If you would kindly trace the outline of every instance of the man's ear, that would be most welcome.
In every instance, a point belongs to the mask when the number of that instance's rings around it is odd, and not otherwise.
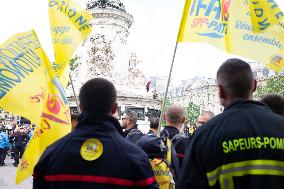
[[[186,122],[185,121],[185,117],[182,118],[182,123]]]
[[[113,115],[117,112],[118,104],[116,103],[115,102],[112,106],[111,114]]]
[[[226,95],[224,87],[222,85],[218,85],[219,93],[219,98],[221,99],[225,99],[226,97]]]
[[[80,112],[84,112],[84,109],[80,103],[79,106]]]
[[[257,80],[254,79],[253,82],[253,91],[251,92],[255,92],[257,87]]]

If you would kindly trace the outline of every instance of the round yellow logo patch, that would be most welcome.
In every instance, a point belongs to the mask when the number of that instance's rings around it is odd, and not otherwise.
[[[86,140],[83,144],[80,150],[80,155],[81,153],[82,158],[88,161],[92,161],[97,159],[102,155],[103,151],[103,147],[102,143],[98,140],[94,138],[93,138]]]

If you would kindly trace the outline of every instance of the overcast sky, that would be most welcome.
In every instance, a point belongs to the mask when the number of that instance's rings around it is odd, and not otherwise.
[[[134,25],[130,28],[129,45],[129,50],[136,52],[138,56],[143,62],[140,66],[146,76],[158,75],[167,75],[169,70],[181,17],[184,4],[184,0],[120,0],[125,4],[127,12],[134,16]],[[35,29],[43,47],[51,60],[54,60],[49,28],[47,0],[1,0],[0,13],[1,22],[0,37],[0,44],[16,33],[27,31],[31,29]],[[211,46],[206,44],[194,43],[180,43],[178,47],[173,73],[173,77],[177,79],[187,79],[196,76],[214,76],[216,71],[219,66],[225,59],[237,56],[230,55]],[[279,6],[284,10],[284,0],[276,0]],[[81,5],[85,5],[85,0],[78,1]]]

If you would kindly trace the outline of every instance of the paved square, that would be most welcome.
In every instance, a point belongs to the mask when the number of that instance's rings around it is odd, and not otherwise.
[[[13,161],[10,157],[6,157],[6,158],[5,162],[6,166],[0,166],[0,189],[32,189],[32,177],[31,177],[27,179],[23,182],[21,184],[17,185],[15,183],[16,172],[17,168],[13,166]]]

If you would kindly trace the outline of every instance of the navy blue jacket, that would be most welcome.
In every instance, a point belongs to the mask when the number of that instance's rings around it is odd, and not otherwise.
[[[124,131],[124,135],[128,141],[129,141],[136,144],[139,139],[143,136],[143,133],[138,129],[138,125],[136,123],[131,129],[127,130]]]
[[[34,169],[34,179],[33,188],[36,189],[95,189],[112,189],[133,188],[158,189],[147,155],[138,147],[125,139],[119,122],[115,119],[109,116],[100,116],[88,114],[81,114],[79,123],[74,131],[56,142],[47,148]],[[82,158],[80,152],[81,147],[84,142],[92,138],[98,139],[103,145],[103,154],[97,159],[93,161],[87,161]]]
[[[16,131],[18,132],[14,132],[10,137],[11,143],[15,146],[17,147],[24,146],[28,143],[28,134],[24,132]]]
[[[264,189],[268,189],[284,188],[284,118],[272,112],[267,106],[262,103],[253,101],[238,101],[226,108],[223,113],[210,120],[205,124],[196,130],[190,139],[189,146],[183,164],[179,186],[183,189],[204,189],[210,188],[214,189],[221,188],[248,189],[253,188]]]

